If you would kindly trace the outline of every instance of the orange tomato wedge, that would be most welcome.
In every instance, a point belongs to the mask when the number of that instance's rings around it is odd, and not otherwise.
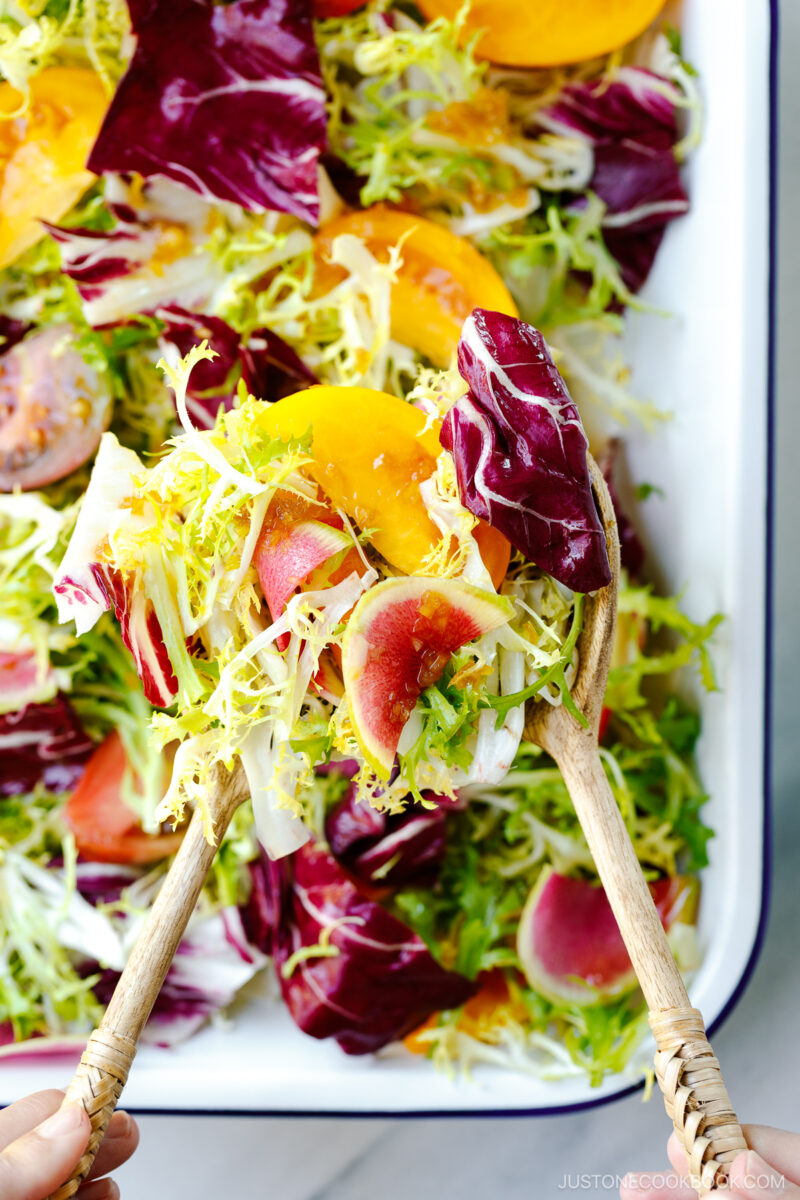
[[[483,30],[476,46],[476,55],[494,62],[523,67],[563,65],[603,55],[626,44],[641,33],[655,19],[666,0],[472,0],[464,30],[464,41]],[[420,9],[428,19],[443,16],[452,20],[461,6],[461,0],[418,0]]]
[[[109,99],[98,76],[89,69],[56,67],[43,70],[31,80],[30,106],[20,116],[0,118],[0,267],[6,266],[43,236],[40,219],[57,222],[69,211],[96,177],[84,166],[109,105]],[[8,83],[0,85],[0,114],[11,114],[20,108],[24,97]]]
[[[426,429],[426,415],[395,396],[366,389],[319,386],[285,398],[268,408],[261,418],[261,427],[267,436],[287,440],[312,430],[312,475],[333,504],[348,513],[362,529],[373,531],[370,539],[378,551],[398,569],[409,575],[420,574],[425,559],[442,539],[438,529],[429,518],[418,485],[433,474],[439,452],[439,425]],[[497,587],[505,575],[511,550],[505,538],[487,525],[476,534],[484,561]]]
[[[489,262],[467,241],[434,222],[412,214],[378,205],[366,210],[345,214],[326,224],[316,236],[317,286],[326,292],[344,277],[342,269],[327,263],[334,238],[342,234],[352,234],[363,240],[372,254],[381,262],[388,261],[390,249],[401,242],[402,265],[392,289],[391,314],[392,335],[395,340],[414,349],[439,367],[448,367],[457,346],[463,321],[476,306],[517,316],[517,308],[503,281]]]

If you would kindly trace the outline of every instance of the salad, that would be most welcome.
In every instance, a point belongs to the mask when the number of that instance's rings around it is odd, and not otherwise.
[[[632,392],[618,339],[670,223],[690,206],[679,168],[700,137],[698,87],[675,30],[651,24],[661,5],[635,2],[624,20],[593,11],[537,29],[537,13],[503,3],[387,0],[45,0],[7,5],[0,16],[0,959],[0,1057],[80,1045],[99,1018],[196,805],[203,809],[213,772],[241,761],[251,792],[225,836],[144,1036],[169,1047],[221,1016],[256,972],[269,970],[297,1027],[357,1055],[396,1045],[452,1069],[485,1062],[547,1078],[642,1069],[636,1054],[646,1032],[645,1007],[558,768],[525,738],[526,705],[570,707],[585,596],[608,584],[611,572],[586,460],[590,445],[615,497],[623,560],[616,641],[600,731],[602,759],[681,969],[697,967],[698,872],[706,863],[705,795],[692,759],[700,721],[679,690],[675,672],[690,669],[715,687],[709,644],[720,617],[696,624],[648,581],[645,551],[617,491],[625,428],[643,426],[655,436],[668,416]]]

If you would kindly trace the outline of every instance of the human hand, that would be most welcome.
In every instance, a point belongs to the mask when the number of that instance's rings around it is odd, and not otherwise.
[[[783,1131],[768,1126],[744,1125],[743,1132],[750,1150],[741,1152],[733,1161],[729,1174],[729,1188],[720,1194],[731,1200],[772,1200],[779,1197],[785,1200],[800,1200],[800,1134]],[[687,1159],[674,1133],[668,1141],[668,1154],[674,1171],[631,1173],[624,1178],[620,1189],[621,1200],[696,1200],[696,1191],[690,1186]]]
[[[83,1108],[75,1103],[60,1109],[65,1094],[57,1089],[35,1093],[0,1111],[0,1200],[44,1200],[70,1176],[86,1147],[91,1131],[90,1121]],[[116,1183],[109,1178],[99,1178],[124,1163],[135,1150],[139,1140],[139,1132],[135,1122],[127,1113],[119,1111],[114,1114],[87,1180],[76,1193],[76,1200],[117,1200],[120,1194]]]

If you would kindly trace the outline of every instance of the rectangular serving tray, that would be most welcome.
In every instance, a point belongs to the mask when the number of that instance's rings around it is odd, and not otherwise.
[[[765,917],[767,882],[767,759],[771,505],[770,492],[772,190],[776,11],[764,0],[687,0],[681,19],[685,56],[698,67],[706,108],[702,143],[686,169],[692,212],[670,228],[643,298],[673,315],[631,314],[627,339],[636,392],[674,414],[655,440],[632,429],[626,432],[626,457],[631,477],[660,487],[638,514],[657,582],[671,590],[685,589],[684,604],[696,620],[721,610],[727,618],[715,641],[720,692],[698,698],[704,715],[699,767],[711,798],[704,815],[716,832],[703,882],[700,928],[704,959],[690,992],[712,1030],[733,1008],[756,959]],[[274,986],[265,979],[254,981],[226,1027],[208,1028],[175,1051],[141,1048],[124,1095],[125,1107],[143,1112],[374,1115],[401,1114],[545,1114],[596,1105],[625,1094],[637,1085],[618,1075],[594,1090],[581,1078],[546,1083],[495,1068],[477,1067],[470,1078],[444,1076],[428,1062],[394,1050],[378,1058],[348,1058],[332,1043],[319,1043],[301,1034],[274,998]],[[63,1086],[70,1064],[5,1064],[0,1067],[0,1105],[40,1087]]]

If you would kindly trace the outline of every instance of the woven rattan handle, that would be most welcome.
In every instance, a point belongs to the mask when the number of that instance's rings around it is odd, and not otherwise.
[[[92,1035],[82,1056],[80,1064],[66,1092],[64,1103],[81,1103],[90,1117],[92,1130],[86,1150],[71,1178],[52,1195],[51,1200],[67,1200],[75,1194],[91,1168],[126,1080],[131,1063],[136,1052],[136,1042],[98,1028]]]
[[[649,1013],[649,1020],[656,1041],[655,1072],[665,1100],[665,1107],[687,1156],[691,1181],[700,1197],[725,1186],[731,1161],[747,1146],[724,1084],[719,1064],[708,1041],[701,1012],[688,1006]]]
[[[147,917],[98,1029],[91,1037],[63,1102],[80,1102],[91,1119],[92,1130],[88,1146],[73,1175],[49,1199],[66,1200],[75,1195],[92,1166],[125,1083],[139,1039],[194,908],[219,843],[239,803],[244,799],[246,784],[240,766],[234,772],[219,774],[214,794],[208,798],[209,813],[213,822],[213,843],[207,840],[202,812],[196,809],[180,848]]]

